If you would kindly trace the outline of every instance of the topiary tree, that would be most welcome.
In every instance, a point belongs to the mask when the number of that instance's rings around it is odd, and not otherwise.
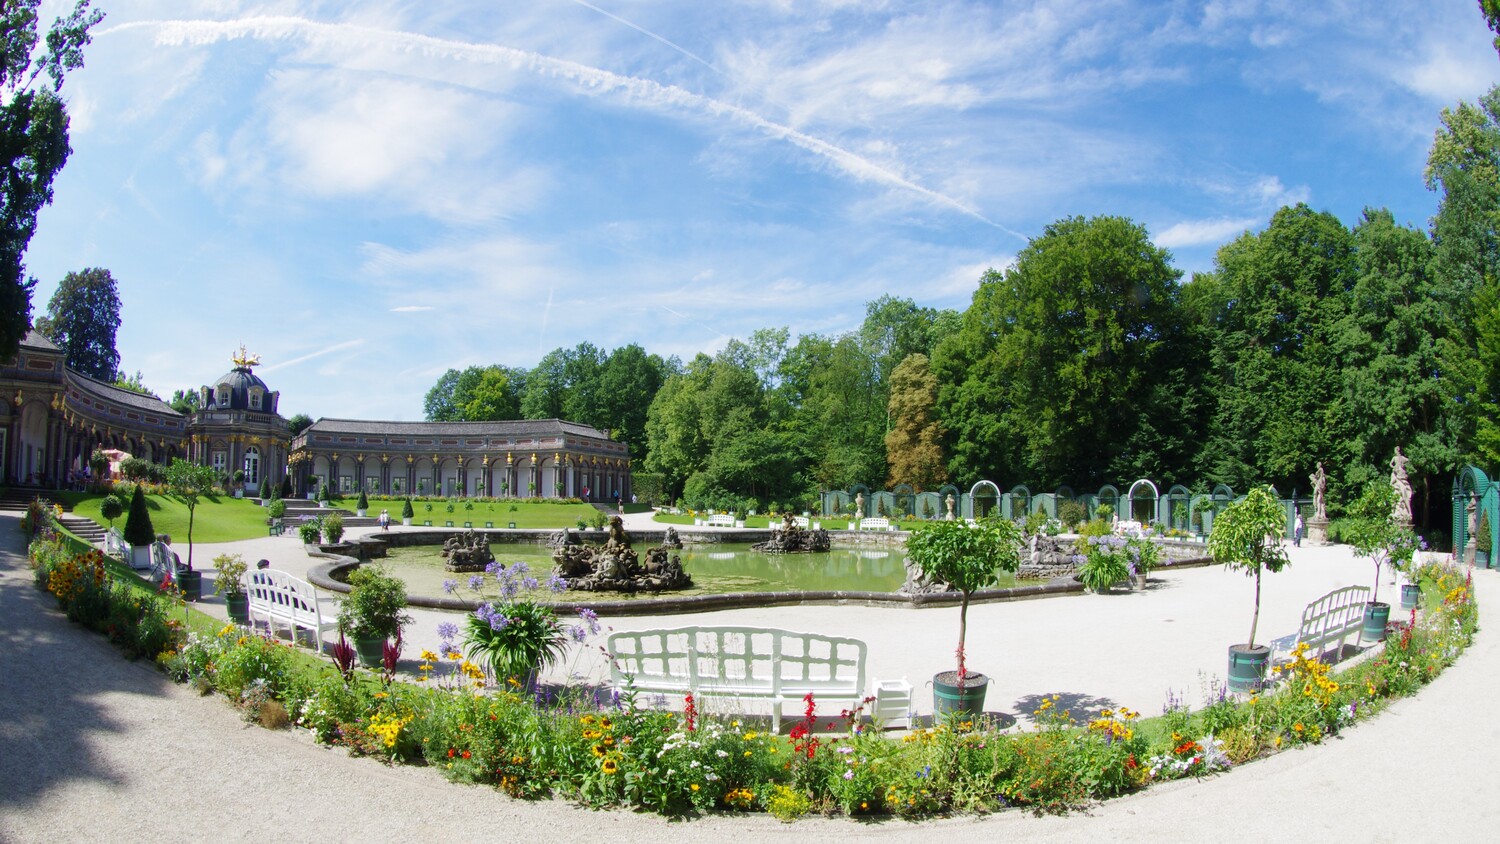
[[[415,514],[411,498],[409,497],[404,501],[401,513],[401,516],[403,520],[413,519]]]
[[[113,526],[113,521],[121,516],[125,509],[124,505],[117,496],[112,494],[106,496],[101,500],[100,507],[101,516],[105,518],[109,523],[111,529]]]
[[[368,499],[365,491],[361,490],[357,501],[356,508],[359,510],[364,510],[368,509]]]
[[[124,531],[124,540],[134,546],[144,548],[155,540],[155,533],[145,499],[142,485],[137,484],[134,489]]]

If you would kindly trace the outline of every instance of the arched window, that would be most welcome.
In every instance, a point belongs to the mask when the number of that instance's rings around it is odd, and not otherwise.
[[[245,478],[245,483],[250,484],[259,484],[260,455],[257,447],[251,446],[246,451],[244,456],[243,467]]]
[[[230,407],[231,397],[231,389],[229,385],[218,385],[215,403],[218,408],[222,409]]]

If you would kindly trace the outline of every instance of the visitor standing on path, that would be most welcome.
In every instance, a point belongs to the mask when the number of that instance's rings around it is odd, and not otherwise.
[[[1295,515],[1294,528],[1294,546],[1300,547],[1301,541],[1304,531],[1304,522],[1300,511]]]

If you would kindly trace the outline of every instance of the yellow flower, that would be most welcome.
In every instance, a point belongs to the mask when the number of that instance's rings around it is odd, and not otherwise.
[[[601,766],[604,773],[612,775],[618,772],[618,768],[617,762],[613,759],[606,759]]]
[[[690,787],[691,791],[696,792],[700,790],[699,784],[693,783]]]
[[[435,662],[439,660],[438,656],[429,650],[424,649],[421,653],[421,659],[425,662]]]

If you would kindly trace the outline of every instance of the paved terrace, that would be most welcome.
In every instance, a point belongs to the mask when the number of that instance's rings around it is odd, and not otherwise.
[[[314,745],[305,735],[246,727],[228,706],[165,680],[151,665],[124,662],[103,639],[71,626],[31,584],[14,513],[0,514],[0,841],[53,841],[85,836],[94,840],[263,840],[270,834],[301,840],[459,840],[477,833],[545,841],[621,835],[677,842],[730,833],[738,839],[931,840],[933,835],[972,839],[1156,841],[1161,839],[1304,840],[1327,834],[1371,839],[1481,841],[1500,819],[1500,803],[1473,797],[1495,781],[1500,734],[1491,706],[1500,691],[1500,634],[1483,629],[1468,654],[1429,688],[1323,746],[1289,752],[1206,781],[1176,782],[1063,818],[1035,818],[1019,813],[908,823],[809,819],[787,827],[766,816],[716,817],[683,824],[628,812],[589,812],[560,802],[520,803],[488,790],[453,787],[425,768],[391,768]],[[1212,567],[1161,573],[1147,592],[1115,596],[1075,596],[974,606],[970,611],[970,664],[993,677],[987,709],[1013,717],[1054,692],[1084,709],[1122,704],[1151,715],[1159,712],[1169,689],[1196,703],[1206,678],[1224,675],[1226,647],[1248,634],[1252,580]],[[952,662],[957,610],[805,606],[717,612],[710,615],[604,619],[620,629],[697,623],[750,624],[851,635],[869,643],[871,675],[912,680],[919,714],[932,710],[926,679]],[[1260,635],[1264,639],[1295,631],[1303,604],[1334,587],[1371,581],[1374,569],[1339,547],[1291,549],[1292,567],[1265,580]],[[227,550],[300,573],[312,564],[294,537],[203,546],[207,558]],[[411,651],[436,644],[436,624],[454,615],[417,609]],[[1500,597],[1500,572],[1475,572],[1481,612]],[[585,649],[569,656],[570,670],[593,675],[601,666]],[[222,614],[222,603],[209,599],[199,607]],[[1396,590],[1383,582],[1380,596],[1395,599]]]

